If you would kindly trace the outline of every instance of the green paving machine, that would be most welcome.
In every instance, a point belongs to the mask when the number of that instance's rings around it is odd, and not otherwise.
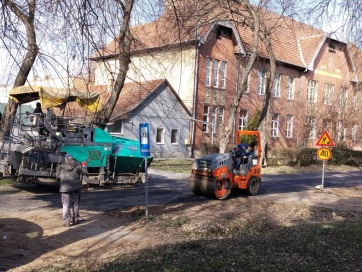
[[[56,176],[57,167],[64,162],[64,154],[71,153],[75,159],[87,169],[89,176],[83,176],[81,181],[85,184],[94,184],[98,185],[111,184],[133,185],[145,182],[145,159],[141,154],[139,141],[114,136],[90,122],[85,122],[83,117],[67,116],[56,116],[51,107],[56,100],[55,106],[64,103],[65,96],[67,102],[74,101],[82,101],[81,105],[89,106],[98,100],[98,96],[84,95],[78,91],[72,94],[68,90],[66,95],[62,95],[60,90],[46,87],[24,87],[11,90],[10,97],[18,101],[20,108],[22,104],[39,99],[48,111],[43,114],[34,113],[32,114],[19,112],[15,118],[10,135],[5,135],[0,143],[0,174],[4,177],[14,177],[19,181],[34,181],[40,183],[58,183]],[[152,157],[147,157],[148,166],[152,161]],[[55,99],[46,99],[51,97]]]

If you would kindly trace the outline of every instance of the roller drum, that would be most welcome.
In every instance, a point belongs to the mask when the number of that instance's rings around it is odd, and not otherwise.
[[[198,195],[204,196],[207,197],[221,199],[219,200],[225,199],[228,197],[231,191],[231,184],[228,179],[224,180],[218,180],[220,179],[214,177],[200,176],[191,176],[189,180],[189,187],[192,192]]]

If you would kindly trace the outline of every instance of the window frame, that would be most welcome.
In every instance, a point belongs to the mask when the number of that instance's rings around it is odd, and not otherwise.
[[[357,140],[357,134],[358,126],[357,124],[353,124],[351,130],[351,140],[354,144]]]
[[[213,76],[212,81],[212,86],[215,88],[217,88],[219,84],[219,60],[217,59],[213,59],[212,76]]]
[[[247,110],[241,109],[239,112],[239,123],[238,128],[239,130],[243,130],[247,128],[248,118],[248,114],[249,114]],[[242,112],[246,114],[243,116],[241,116],[241,114]]]
[[[310,127],[310,129],[308,139],[316,139],[317,130],[316,129],[316,117],[314,117],[308,116],[307,119],[308,124]]]
[[[214,134],[215,134],[216,118],[216,107],[213,107],[211,110],[211,133]]]
[[[204,120],[202,132],[204,133],[208,133],[209,131],[209,120],[210,106],[206,106],[205,104],[204,109],[203,118],[203,122]],[[206,112],[205,110],[206,108]]]
[[[307,102],[314,103],[318,102],[317,101],[317,81],[315,80],[308,80],[307,95]]]
[[[205,69],[206,74],[205,81],[205,85],[209,87],[210,85],[211,87],[211,77],[212,59],[208,57],[206,59],[206,71]]]
[[[226,78],[227,66],[227,62],[225,61],[221,61],[221,65],[220,78],[220,88],[225,89],[226,87]]]
[[[295,85],[295,78],[290,76],[288,78],[288,84],[287,99],[290,100],[294,99],[295,87],[294,89]]]
[[[259,70],[258,73],[258,95],[265,95],[266,89],[266,70]]]
[[[222,126],[224,122],[224,111],[225,113],[224,107],[218,107],[218,112],[217,110],[218,114],[217,121],[218,122],[217,126],[218,124],[218,133],[221,133],[222,129]]]
[[[294,120],[294,116],[291,114],[287,114],[286,117],[286,138],[293,138],[293,132]]]
[[[247,79],[247,87],[245,93],[250,93],[250,81],[251,73],[249,73]]]
[[[358,109],[358,98],[357,93],[359,93],[355,90],[354,89],[353,102],[353,107],[356,112]]]
[[[343,126],[342,121],[338,120],[337,125],[337,141],[340,141],[342,136],[342,132]]]
[[[344,108],[347,109],[347,105],[348,91],[348,87],[341,87],[340,89],[340,93],[339,106],[340,108]]]
[[[273,138],[279,137],[279,132],[280,118],[280,114],[278,113],[272,113],[271,128],[271,132],[270,136]]]
[[[281,94],[280,93],[281,79],[281,75],[277,74],[275,75],[274,84],[274,97],[280,97]]]
[[[107,129],[111,135],[116,135],[114,136],[120,135],[124,135],[124,128],[125,124],[124,119],[119,119],[121,120],[116,120],[113,125],[107,126]],[[113,127],[118,127],[120,126],[116,123],[121,123],[120,128],[121,126],[121,131],[119,132],[113,132],[111,131],[115,128]]]
[[[165,144],[165,130],[166,130],[164,126],[157,126],[156,129],[156,144],[160,145]],[[161,141],[158,140],[159,134],[159,130],[162,130],[161,133],[160,137],[162,138],[160,139]]]
[[[329,83],[326,83],[325,86],[325,91],[324,104],[327,105],[332,105],[334,92],[334,85]]]
[[[170,141],[172,145],[179,145],[180,133],[180,128],[178,127],[173,127],[172,129],[171,127]],[[175,136],[176,138],[174,143],[173,141],[173,132],[176,131],[176,136]]]

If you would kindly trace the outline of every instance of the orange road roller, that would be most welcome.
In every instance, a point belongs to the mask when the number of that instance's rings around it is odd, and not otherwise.
[[[260,131],[248,131],[238,130],[236,133],[237,144],[239,144],[241,138],[253,139],[255,145],[252,157],[242,163],[238,169],[236,169],[236,157],[234,152],[231,150],[229,154],[223,153],[216,153],[207,155],[194,161],[192,168],[192,173],[189,180],[189,186],[191,190],[195,194],[222,200],[227,198],[230,194],[232,189],[235,188],[246,190],[249,195],[254,196],[258,194],[261,186],[261,177],[260,156],[261,152],[260,141]]]

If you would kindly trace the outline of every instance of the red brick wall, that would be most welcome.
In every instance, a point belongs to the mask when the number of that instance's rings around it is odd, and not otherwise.
[[[324,130],[328,131],[333,140],[337,138],[336,128],[338,107],[340,91],[341,86],[348,87],[348,108],[352,109],[353,93],[354,88],[351,82],[352,74],[345,48],[343,44],[335,45],[334,50],[330,50],[328,39],[321,49],[319,54],[315,59],[313,70],[308,72],[306,68],[289,66],[285,64],[277,63],[277,74],[281,75],[280,90],[280,97],[274,97],[274,88],[271,95],[268,125],[269,131],[271,126],[271,113],[279,113],[279,132],[278,137],[269,137],[268,145],[271,149],[279,147],[295,147],[303,145],[309,147],[313,147]],[[224,107],[224,124],[228,117],[228,110],[235,95],[236,89],[238,63],[234,51],[235,45],[229,34],[220,32],[215,28],[206,41],[199,49],[199,69],[196,119],[203,120],[204,106]],[[264,95],[258,95],[258,69],[269,71],[269,62],[260,58],[254,66],[249,79],[250,92],[244,94],[240,102],[239,109],[247,110],[249,114],[249,119],[262,109],[264,101]],[[207,57],[227,62],[225,100],[220,99],[221,88],[205,87],[206,65]],[[202,132],[202,123],[196,121],[195,140],[196,151],[202,143],[211,143],[211,126],[208,133]],[[317,102],[307,104],[308,80],[317,80]],[[316,117],[316,135],[314,139],[309,139],[309,130],[306,125],[306,117],[309,115]],[[344,122],[350,138],[352,123],[361,126],[362,122],[353,116],[359,116],[350,112]],[[324,105],[326,83],[334,85],[333,105]],[[286,137],[286,114],[293,115],[293,135],[290,139]],[[289,76],[294,77],[294,99],[287,99],[288,80]],[[212,94],[207,100],[207,92],[215,92],[219,95],[215,98]],[[218,132],[214,136],[214,143],[219,144]],[[235,122],[236,129],[238,127],[239,117],[238,111]],[[325,119],[330,119],[334,125],[326,125]],[[362,97],[360,97],[360,110],[362,110]],[[308,110],[311,104],[313,110]]]

